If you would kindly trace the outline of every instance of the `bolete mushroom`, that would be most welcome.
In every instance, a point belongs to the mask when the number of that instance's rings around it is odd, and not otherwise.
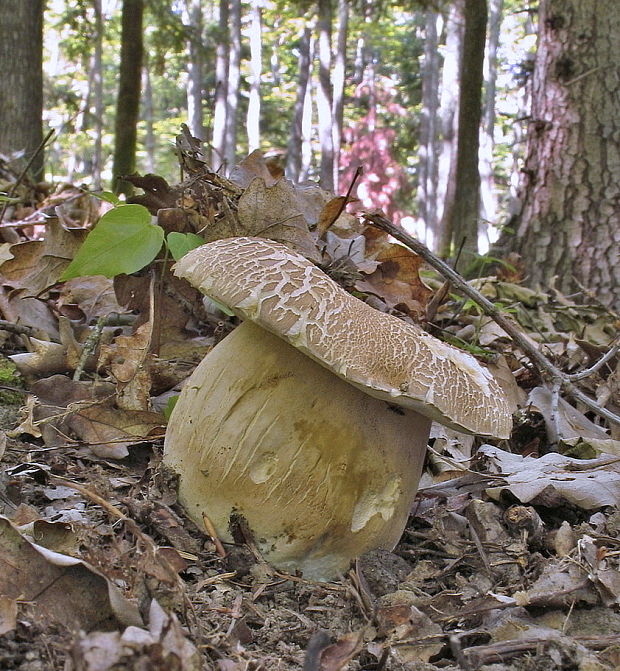
[[[267,239],[242,237],[218,240],[191,251],[176,264],[174,272],[245,320],[207,355],[185,385],[171,417],[165,441],[164,460],[179,476],[179,499],[191,518],[200,523],[205,512],[223,540],[231,541],[229,522],[233,512],[244,516],[264,557],[281,570],[299,570],[312,579],[330,579],[347,568],[351,559],[374,547],[393,548],[402,534],[416,491],[432,420],[484,436],[507,437],[511,427],[510,409],[498,382],[475,358],[434,338],[420,328],[376,310],[343,290],[317,267],[282,244]]]

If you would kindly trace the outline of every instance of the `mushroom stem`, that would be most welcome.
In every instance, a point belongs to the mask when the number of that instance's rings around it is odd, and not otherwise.
[[[203,512],[210,518],[221,540],[230,542],[229,519],[233,512],[244,516],[264,557],[279,569],[291,572],[301,570],[307,578],[326,580],[347,569],[351,560],[372,548],[393,548],[402,534],[417,488],[431,423],[429,419],[410,409],[395,408],[351,386],[279,338],[246,321],[209,353],[184,387],[174,411],[166,437],[164,461],[179,474],[179,499],[192,519],[201,525]]]

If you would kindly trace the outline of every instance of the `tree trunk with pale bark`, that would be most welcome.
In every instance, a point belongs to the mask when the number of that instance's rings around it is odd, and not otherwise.
[[[320,186],[327,191],[334,191],[334,155],[333,132],[333,96],[331,76],[331,39],[332,9],[331,0],[318,0],[318,40],[319,72],[317,92],[317,106],[319,125],[319,136],[321,149]]]
[[[532,91],[532,106],[522,192],[523,206],[512,242],[512,250],[521,254],[530,286],[554,286],[567,294],[582,287],[615,310],[620,310],[620,142],[620,84],[618,64],[620,49],[620,4],[615,0],[588,2],[581,0],[543,0],[540,4],[538,44]]]
[[[260,148],[260,120],[261,98],[260,87],[262,71],[262,19],[261,0],[252,0],[250,7],[250,33],[249,37],[250,45],[250,88],[246,124],[249,153]]]
[[[229,14],[230,26],[230,33],[227,92],[226,105],[226,124],[224,148],[224,155],[226,171],[230,171],[236,163],[237,145],[237,122],[239,98],[240,78],[241,46],[241,0],[230,0]]]
[[[184,18],[188,35],[188,54],[187,71],[188,75],[186,89],[188,126],[192,135],[203,140],[205,136],[203,125],[203,85],[204,77],[203,56],[204,52],[203,39],[203,13],[201,0],[186,0]]]

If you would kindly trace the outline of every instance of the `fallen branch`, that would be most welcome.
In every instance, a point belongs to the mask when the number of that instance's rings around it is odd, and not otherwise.
[[[620,416],[602,407],[573,384],[572,377],[559,369],[533,345],[528,340],[521,332],[495,305],[469,284],[463,277],[435,255],[422,243],[396,226],[381,214],[365,214],[364,219],[370,224],[386,232],[420,256],[444,277],[452,283],[454,287],[473,301],[506,332],[517,346],[524,352],[543,378],[547,380],[552,388],[556,385],[566,394],[579,401],[595,413],[613,423],[620,424]]]

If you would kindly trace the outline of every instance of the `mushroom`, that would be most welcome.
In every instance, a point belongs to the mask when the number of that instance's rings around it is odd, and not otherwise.
[[[198,524],[206,514],[223,540],[231,541],[230,518],[235,513],[243,515],[263,556],[279,569],[326,581],[346,570],[352,559],[375,547],[392,549],[401,536],[416,492],[432,419],[467,433],[506,438],[512,426],[509,405],[496,379],[473,357],[434,338],[420,328],[376,310],[346,292],[317,267],[282,244],[266,239],[242,237],[217,240],[191,251],[176,264],[174,272],[213,299],[225,305],[245,321],[208,353],[185,385],[168,424],[163,460],[179,475],[179,501]]]

